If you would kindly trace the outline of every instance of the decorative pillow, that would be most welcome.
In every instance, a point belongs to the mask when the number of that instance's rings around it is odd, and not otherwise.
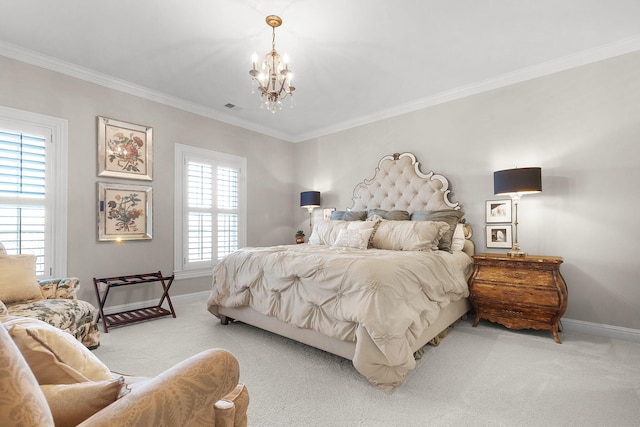
[[[369,218],[377,215],[386,220],[410,220],[411,216],[407,211],[399,210],[393,210],[389,211],[381,209],[370,209],[367,214]]]
[[[333,211],[330,218],[331,220],[354,221],[361,221],[366,219],[367,215],[366,211]]]
[[[2,393],[0,400],[0,424],[4,426],[54,426],[54,421],[44,396],[31,370],[7,332],[4,325],[0,324],[0,364],[2,371],[0,378],[0,389]]]
[[[114,402],[119,396],[124,384],[124,378],[120,377],[115,379],[93,382],[93,381],[70,384],[40,385],[42,390],[51,410],[56,427],[68,427],[76,426],[97,412]]]
[[[39,384],[67,384],[88,381],[96,381],[113,379],[109,369],[88,349],[70,334],[37,319],[13,316],[6,316],[2,320],[12,338],[30,367]]]
[[[330,220],[326,219],[318,222],[313,226],[313,230],[308,242],[309,244],[322,245],[333,245],[337,239],[338,235],[341,230],[347,229],[349,222],[341,220]]]
[[[459,210],[445,209],[446,210],[428,211],[416,211],[411,216],[411,221],[445,221],[450,227],[449,231],[444,234],[437,247],[441,250],[445,250],[451,252],[451,243],[456,226],[460,221],[465,213]]]
[[[341,230],[336,241],[332,246],[335,247],[346,247],[362,249],[367,249],[369,245],[369,240],[371,235],[373,231],[373,227],[368,229],[351,229]]]
[[[451,249],[453,251],[462,251],[465,243],[464,226],[462,223],[458,223],[453,234]]]
[[[364,230],[373,229],[377,223],[373,221],[350,221],[347,226],[348,231],[349,230]]]
[[[5,303],[10,303],[20,301],[43,299],[43,297],[36,276],[36,257],[33,255],[0,255],[0,299]]]
[[[440,221],[394,221],[382,220],[379,225],[373,239],[373,247],[380,249],[414,251],[429,251],[438,249],[438,242],[442,236],[450,227],[447,223]]]

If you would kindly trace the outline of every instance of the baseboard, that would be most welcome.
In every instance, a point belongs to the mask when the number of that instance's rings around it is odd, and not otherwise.
[[[105,315],[138,309],[151,306],[156,306],[158,303],[158,299],[143,301],[107,307],[104,310]],[[212,291],[201,291],[193,293],[177,295],[171,295],[171,299],[173,304],[180,302],[189,303],[191,302],[202,301],[204,309],[206,309],[206,303]],[[168,309],[166,301],[163,306]]]
[[[563,318],[561,321],[565,331],[572,331],[614,339],[618,339],[635,342],[640,342],[640,330],[636,329],[622,327],[583,321]]]

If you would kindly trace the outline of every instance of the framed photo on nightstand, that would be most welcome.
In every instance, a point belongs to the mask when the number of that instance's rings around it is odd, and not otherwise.
[[[330,219],[333,212],[336,211],[336,208],[324,208],[323,211],[323,219]]]
[[[490,225],[486,226],[486,248],[512,248],[512,227],[509,223],[505,225]]]
[[[503,200],[490,200],[486,202],[486,223],[508,223],[512,222],[512,203],[511,199],[505,199]]]

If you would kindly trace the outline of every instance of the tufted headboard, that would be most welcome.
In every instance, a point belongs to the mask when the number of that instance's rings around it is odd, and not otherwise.
[[[378,163],[373,178],[367,179],[355,186],[353,193],[353,203],[350,210],[356,211],[372,209],[397,210],[404,210],[412,213],[416,211],[427,210],[431,211],[445,209],[460,210],[459,203],[452,203],[449,199],[450,190],[448,180],[443,176],[436,174],[432,171],[427,174],[421,172],[419,163],[413,154],[409,153],[396,154],[385,156]]]

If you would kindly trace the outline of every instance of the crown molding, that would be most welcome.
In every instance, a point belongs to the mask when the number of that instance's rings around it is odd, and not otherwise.
[[[290,141],[290,135],[285,134],[263,126],[247,121],[241,120],[236,117],[224,114],[210,108],[156,91],[86,68],[4,42],[0,40],[0,55],[22,62],[95,84],[162,104],[249,130],[258,133],[287,141]]]
[[[272,137],[294,143],[322,137],[331,134],[415,111],[451,101],[567,70],[640,50],[640,35],[587,50],[561,58],[501,75],[495,78],[487,79],[462,86],[422,99],[351,120],[299,134],[288,134],[228,115],[204,106],[156,91],[48,56],[0,41],[0,55],[102,86],[146,99]]]
[[[470,96],[556,73],[630,53],[640,51],[640,36],[637,36],[594,48],[561,58],[511,72],[497,77],[476,82],[439,93],[432,96],[355,119],[343,122],[306,133],[297,135],[292,142],[299,142],[320,137],[415,111]]]

